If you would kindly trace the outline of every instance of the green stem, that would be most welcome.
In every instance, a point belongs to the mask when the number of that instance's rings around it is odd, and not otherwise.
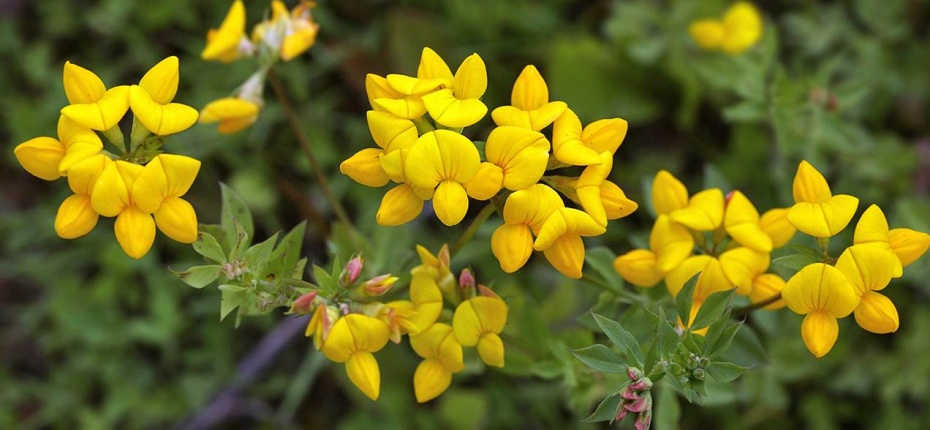
[[[756,310],[761,309],[776,302],[782,298],[781,292],[773,296],[759,302],[743,307],[734,309],[731,315],[738,316],[744,315]]]
[[[296,374],[291,381],[286,391],[280,407],[277,412],[277,418],[279,422],[287,424],[291,422],[301,402],[306,396],[312,386],[317,376],[327,362],[324,355],[320,351],[315,351],[311,343],[309,350]]]
[[[496,209],[494,204],[486,204],[459,238],[450,248],[450,253],[453,254],[457,253],[463,246],[469,242],[481,226]]]
[[[821,250],[821,261],[826,263],[830,261],[831,259],[828,252],[830,237],[824,238],[819,237],[815,239],[817,243]]]
[[[329,183],[324,174],[322,167],[317,158],[312,148],[308,139],[300,126],[296,113],[293,108],[281,83],[273,69],[268,72],[269,81],[287,116],[289,125],[297,138],[299,145],[310,163],[320,185],[327,200],[330,204],[336,216],[350,231],[354,241],[355,233],[355,229],[344,208],[339,200],[335,198]]]
[[[102,133],[107,140],[119,149],[122,155],[125,155],[127,152],[125,145],[123,133],[117,124]]]
[[[627,304],[642,304],[644,305],[648,303],[643,297],[639,295],[618,287],[609,284],[597,278],[595,278],[583,272],[581,280],[603,291],[614,295]]]

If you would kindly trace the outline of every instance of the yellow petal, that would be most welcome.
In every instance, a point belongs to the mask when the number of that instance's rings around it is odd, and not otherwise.
[[[857,294],[861,296],[869,291],[877,291],[885,288],[894,276],[895,270],[900,270],[900,263],[894,254],[889,250],[867,245],[856,245],[846,249],[837,260],[835,267],[841,271],[856,290]]]
[[[628,199],[621,188],[609,180],[605,180],[600,187],[600,198],[605,210],[606,216],[608,220],[613,220],[625,217],[637,210],[638,205],[635,201]]]
[[[383,150],[375,148],[367,148],[358,152],[340,164],[340,172],[348,176],[359,183],[371,187],[380,187],[386,185],[390,180],[381,164],[381,157]]]
[[[903,265],[906,266],[912,263],[921,257],[930,247],[930,235],[925,233],[906,228],[897,228],[890,230],[888,238],[890,245],[893,251],[898,257]]]
[[[487,113],[488,109],[486,105],[477,98],[457,98],[452,89],[441,89],[434,92],[424,95],[422,99],[430,115],[438,124],[452,128],[463,128],[474,124],[481,120]]]
[[[367,116],[368,123],[372,136],[376,143],[387,152],[403,148],[407,149],[413,146],[417,140],[418,136],[416,128],[411,120],[400,118],[385,112],[373,111],[368,111]]]
[[[59,170],[59,166],[65,155],[65,148],[63,144],[54,138],[48,137],[37,137],[17,145],[14,151],[17,160],[24,169],[31,174],[41,179],[48,181],[56,180],[62,176]]]
[[[849,315],[859,303],[859,296],[842,271],[835,267],[820,263],[813,263],[803,268],[788,280],[782,292],[782,296],[787,306],[795,313],[804,314],[815,312],[822,312],[834,318],[842,318]]]
[[[83,127],[89,128],[100,131],[105,131],[117,125],[129,108],[130,87],[124,85],[110,88],[99,99],[92,103],[72,104],[61,109],[61,114]]]
[[[666,170],[660,170],[656,175],[652,185],[652,203],[657,215],[667,215],[676,210],[684,208],[688,205],[688,193],[683,183]]]
[[[736,247],[721,254],[719,258],[724,273],[729,281],[733,283],[737,288],[737,294],[746,296],[750,295],[753,287],[755,277],[763,273],[768,269],[770,262],[770,257],[768,253],[759,253],[747,247]]]
[[[804,320],[801,327],[802,337],[806,346],[815,357],[820,358],[827,354],[832,348],[838,337],[839,327],[836,318],[822,311],[815,311],[807,315]]]
[[[418,66],[417,77],[420,79],[438,79],[444,82],[446,87],[451,86],[453,75],[450,69],[446,63],[435,51],[428,47],[424,47],[421,53],[421,58]]]
[[[511,105],[518,109],[526,111],[538,109],[548,103],[549,99],[549,93],[548,88],[544,80],[534,65],[527,65],[518,77],[514,84],[511,97]]]
[[[96,155],[100,155],[103,147],[102,142],[98,141],[84,142],[75,142],[67,146],[64,156],[59,164],[58,170],[62,174],[68,174],[74,165],[91,157]]]
[[[240,41],[245,35],[246,18],[244,5],[241,0],[235,0],[231,6],[219,28],[213,32],[212,37],[208,37],[208,42],[201,54],[201,58],[205,60],[218,60],[227,56],[230,51],[235,51]]]
[[[884,295],[871,291],[864,294],[860,303],[854,312],[855,319],[862,328],[873,333],[882,334],[896,332],[899,326],[899,317],[896,308],[889,298]]]
[[[556,101],[547,103],[535,110],[522,110],[513,106],[501,106],[493,110],[491,114],[494,121],[498,126],[515,126],[530,129],[535,131],[539,131],[551,124],[567,109],[567,104],[560,101]]]
[[[163,105],[170,103],[174,98],[177,91],[179,80],[179,62],[177,56],[169,56],[148,70],[137,85],[146,91],[154,102]]]
[[[238,132],[250,126],[257,120],[260,109],[259,105],[253,102],[236,97],[226,97],[210,102],[201,110],[199,118],[199,123],[210,123],[219,122],[218,132],[229,134]]]
[[[500,333],[506,322],[508,309],[506,304],[499,298],[479,296],[462,302],[456,309],[453,316],[453,328],[456,338],[462,346],[474,346],[478,344],[481,336],[487,333]]]
[[[528,225],[537,234],[551,214],[558,209],[564,207],[564,203],[556,191],[544,184],[536,184],[524,190],[517,191],[508,196],[504,206],[503,217],[506,224],[521,224]]]
[[[91,71],[70,62],[66,60],[63,73],[63,80],[64,88],[69,104],[82,104],[93,103],[100,99],[106,91],[105,85],[99,77]]]
[[[775,208],[767,211],[762,215],[759,221],[760,227],[772,240],[772,248],[779,248],[787,244],[793,237],[797,230],[787,219],[788,208]]]
[[[548,160],[550,144],[546,138],[541,133],[523,128],[510,126],[496,127],[489,135],[485,147],[487,161],[501,167],[503,175],[503,187],[512,190],[519,190],[524,189],[538,182],[545,171]]]
[[[763,25],[761,16],[758,10],[749,2],[740,1],[733,4],[723,16],[723,25],[726,33],[722,47],[724,51],[732,55],[738,54],[748,49],[757,43],[761,37]]]
[[[382,98],[393,99],[403,98],[404,95],[392,88],[388,82],[387,79],[381,76],[369,73],[366,77],[365,81],[366,93],[368,97],[369,103],[373,109],[375,108],[374,104],[374,100]]]
[[[734,286],[724,274],[722,265],[718,259],[707,255],[691,256],[666,275],[666,285],[669,291],[673,296],[677,295],[687,281],[691,279],[695,274],[700,273],[692,298],[695,303],[703,302],[711,293],[732,289]]]
[[[501,338],[496,333],[487,333],[480,338],[477,347],[479,356],[486,365],[497,367],[504,367],[504,346]]]
[[[785,281],[777,274],[767,273],[756,276],[753,281],[752,291],[749,296],[750,302],[754,304],[769,300],[777,295],[780,295],[785,285]],[[778,300],[762,308],[769,310],[776,310],[785,307],[784,299],[779,298]]]
[[[191,127],[198,120],[199,112],[189,106],[177,103],[160,104],[141,86],[133,85],[130,89],[130,104],[135,118],[154,134],[162,136],[177,133]],[[161,95],[164,98],[164,89]]]
[[[551,244],[543,250],[545,256],[552,266],[565,276],[575,279],[580,279],[582,276],[582,269],[584,261],[585,249],[582,239],[576,234],[566,234],[560,236]]]
[[[652,251],[644,249],[635,249],[625,254],[617,257],[612,264],[614,268],[624,280],[640,287],[653,287],[663,279],[663,274],[657,270],[656,265],[657,260],[655,255]]]
[[[672,221],[682,224],[692,229],[699,231],[709,231],[717,229],[721,224],[723,220],[724,206],[724,199],[721,189],[713,188],[699,192],[690,198],[687,207],[673,210],[670,214]]]
[[[450,386],[452,379],[452,372],[445,368],[438,360],[432,359],[428,359],[422,361],[417,367],[414,376],[414,389],[417,402],[422,403],[429,401],[439,396]]]
[[[499,193],[502,187],[504,177],[503,170],[498,166],[489,162],[482,162],[475,177],[465,185],[468,196],[477,200],[482,201],[490,199]]]
[[[419,273],[414,275],[411,281],[410,292],[411,300],[416,310],[416,314],[410,318],[410,323],[415,326],[417,330],[421,332],[431,326],[438,318],[442,310],[442,294],[435,280],[425,273]]]
[[[661,215],[657,218],[650,235],[650,249],[657,254],[656,268],[663,273],[667,273],[672,270],[689,256],[690,256],[694,248],[694,238],[685,227],[673,222],[667,215]]]
[[[773,245],[772,238],[760,227],[760,217],[755,207],[744,194],[737,190],[732,192],[726,204],[724,219],[724,226],[728,234],[739,244],[750,248],[758,252],[765,253],[771,252]]]
[[[423,134],[410,150],[404,163],[404,168],[408,181],[418,187],[431,189],[437,187],[441,181],[450,180],[460,183],[466,183],[474,178],[478,171],[481,161],[476,147],[469,139],[456,132],[445,130],[437,130]]]
[[[114,227],[115,233],[117,240],[126,254],[133,258],[138,259],[142,258],[149,250],[154,242],[155,232],[155,223],[151,215],[144,212],[133,206],[129,206],[118,214]]]
[[[76,194],[68,197],[61,204],[58,210],[54,224],[55,230],[59,237],[66,239],[72,239],[83,236],[92,230],[96,225],[99,215],[92,209],[89,195],[80,195]]]
[[[464,188],[460,183],[449,180],[444,180],[438,184],[433,197],[433,205],[436,215],[442,223],[448,226],[457,225],[464,217],[467,212],[468,206],[468,196]]]
[[[113,163],[108,157],[102,154],[97,154],[73,165],[69,172],[68,178],[69,186],[75,194],[91,195],[98,179],[107,166]]]
[[[144,167],[121,161],[117,161],[106,166],[98,178],[94,187],[92,194],[92,208],[102,216],[111,217],[119,215],[126,207],[130,205],[129,187],[120,171],[122,169],[128,172],[135,173],[137,177]]]
[[[548,217],[540,230],[534,243],[534,249],[542,251],[550,247],[561,237],[565,235],[580,236],[597,236],[605,232],[606,228],[600,225],[588,214],[579,210],[570,208],[558,208]]]
[[[873,242],[888,242],[889,227],[885,216],[883,212],[878,206],[873,204],[866,209],[861,216],[856,226],[854,236],[854,243],[859,244]]]
[[[289,61],[295,58],[307,50],[314,45],[319,28],[318,24],[310,22],[305,22],[301,25],[295,25],[296,28],[284,39],[280,49],[280,56],[283,62]]]
[[[426,107],[422,100],[419,96],[402,96],[396,99],[384,98],[380,98],[373,100],[372,105],[373,109],[387,113],[402,119],[408,119],[412,120],[421,118],[427,111]]]
[[[371,353],[366,351],[353,353],[346,363],[346,372],[351,382],[368,397],[372,400],[377,400],[380,393],[380,371],[377,361]]]
[[[197,221],[196,214],[193,207],[187,201],[177,197],[169,197],[162,202],[160,209],[154,213],[155,222],[159,229],[170,238],[181,243],[192,243],[198,238]]]
[[[601,199],[601,186],[612,170],[613,160],[611,153],[605,151],[600,153],[601,161],[599,164],[587,166],[579,177],[575,186],[575,190],[581,205],[588,214],[599,224],[606,227],[607,219],[606,210]]]
[[[411,347],[418,356],[427,359],[436,359],[438,364],[443,364],[439,361],[440,355],[440,345],[453,333],[450,325],[442,323],[434,323],[419,333],[409,337]],[[461,355],[461,348],[459,352]]]
[[[468,99],[479,99],[485,92],[487,88],[487,73],[485,64],[478,54],[472,54],[464,60],[456,71],[453,82],[453,92],[456,97],[463,100]]]
[[[692,23],[689,27],[689,32],[697,44],[704,49],[715,49],[720,47],[723,41],[725,34],[724,26],[721,22],[714,20],[702,20]]]
[[[800,163],[793,182],[793,186],[792,190],[795,203],[805,202],[806,203],[822,203],[828,201],[832,196],[829,186],[822,174],[818,171],[809,163],[804,159]]]
[[[451,80],[428,78],[416,78],[404,75],[396,74],[389,74],[385,78],[392,89],[406,96],[420,96],[434,92],[441,88],[448,88],[451,84]]]
[[[388,191],[384,196],[376,216],[377,224],[387,226],[397,226],[408,222],[414,219],[421,213],[423,206],[423,200],[419,198],[409,184],[401,184]]]
[[[858,198],[847,195],[836,195],[820,203],[811,203],[803,202],[797,203],[789,209],[786,218],[792,225],[802,232],[811,236],[824,238],[834,236],[845,228],[855,214],[858,204]]]
[[[608,152],[613,155],[622,143],[626,135],[628,128],[628,122],[619,118],[610,118],[596,121],[586,126],[582,133],[582,139],[585,144],[597,153]]]
[[[553,154],[557,160],[563,163],[573,165],[585,166],[599,163],[601,160],[599,153],[585,144],[582,139],[582,128],[580,120],[577,116],[570,108],[566,108],[562,114],[556,119],[553,125],[553,138],[552,142]]]
[[[491,248],[492,252],[499,262],[502,270],[508,273],[512,273],[522,268],[528,260],[533,250],[533,239],[531,235],[530,228],[524,224],[504,224],[497,228],[492,235],[491,242]]]

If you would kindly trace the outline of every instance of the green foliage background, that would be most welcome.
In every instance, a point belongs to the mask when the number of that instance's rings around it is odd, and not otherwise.
[[[207,29],[219,24],[229,2],[173,0],[155,2],[42,0],[0,1],[0,182],[0,428],[181,428],[207,413],[218,392],[234,388],[234,413],[225,415],[217,428],[580,428],[594,426],[580,422],[618,382],[590,371],[566,351],[596,343],[590,308],[620,319],[614,295],[562,278],[537,256],[520,274],[503,275],[488,249],[493,220],[453,260],[454,269],[470,266],[508,300],[512,311],[506,335],[508,366],[499,372],[470,366],[438,401],[416,406],[410,380],[417,361],[407,345],[390,346],[378,355],[383,375],[381,402],[371,403],[348,383],[341,366],[323,364],[308,341],[298,336],[250,383],[241,383],[240,361],[287,316],[250,317],[236,330],[232,321],[219,322],[219,290],[189,288],[167,271],[204,263],[190,248],[159,237],[152,252],[138,262],[125,257],[113,237],[111,220],[103,220],[92,234],[70,242],[56,237],[52,227],[57,205],[70,193],[62,180],[50,185],[25,173],[14,160],[12,147],[32,137],[54,134],[59,109],[66,103],[60,79],[65,59],[95,71],[109,85],[136,82],[149,67],[169,54],[181,57],[181,80],[177,101],[197,107],[228,94],[248,76],[251,65],[208,63],[198,59]],[[321,1],[314,13],[322,28],[317,44],[309,53],[276,68],[335,189],[372,245],[367,259],[372,270],[403,272],[413,257],[414,239],[433,250],[457,237],[461,230],[442,228],[429,216],[395,229],[376,227],[373,217],[383,191],[360,186],[338,173],[338,162],[372,143],[365,122],[364,74],[414,73],[422,46],[434,47],[453,67],[468,54],[478,52],[488,65],[489,87],[484,99],[491,107],[508,103],[512,83],[526,63],[540,67],[554,99],[566,101],[585,122],[617,116],[630,121],[630,132],[618,153],[612,177],[642,208],[631,217],[611,223],[607,235],[589,241],[589,269],[620,291],[624,289],[605,263],[647,240],[651,219],[643,190],[658,169],[669,169],[694,191],[710,185],[742,190],[761,209],[791,204],[790,184],[799,159],[808,159],[825,174],[835,191],[859,196],[862,205],[880,204],[892,224],[930,232],[930,126],[927,121],[930,89],[930,4],[920,0],[822,2],[798,0],[761,3],[767,27],[759,47],[735,58],[696,49],[685,30],[692,20],[720,15],[727,1],[420,0]],[[755,312],[745,322],[763,343],[738,342],[734,354],[765,359],[734,384],[714,386],[704,408],[659,391],[656,428],[920,428],[930,420],[930,365],[925,345],[930,327],[930,273],[923,258],[887,291],[901,314],[901,330],[889,336],[870,335],[844,319],[837,347],[823,360],[812,359],[798,336],[801,317],[787,312]],[[260,121],[247,132],[227,137],[200,125],[169,140],[167,150],[202,159],[203,169],[189,196],[203,223],[219,222],[219,180],[239,192],[253,211],[258,239],[309,220],[304,255],[324,267],[337,252],[344,262],[351,252],[332,231],[326,203],[270,89]],[[266,1],[246,1],[250,25],[266,12]],[[470,132],[486,137],[489,119]],[[635,324],[638,316],[627,314],[621,322]],[[662,298],[662,288],[647,293]]]

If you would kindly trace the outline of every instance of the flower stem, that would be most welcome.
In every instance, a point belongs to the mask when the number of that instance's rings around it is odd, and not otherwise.
[[[496,209],[494,204],[486,204],[483,208],[455,243],[451,246],[450,251],[453,254],[457,253],[463,246],[469,242],[481,226]]]
[[[354,226],[341,203],[334,195],[328,181],[323,173],[323,170],[312,148],[308,139],[299,124],[296,113],[293,108],[281,83],[273,69],[268,72],[269,81],[285,112],[290,126],[295,135],[302,150],[310,163],[325,196],[337,218],[351,231],[355,231]]]

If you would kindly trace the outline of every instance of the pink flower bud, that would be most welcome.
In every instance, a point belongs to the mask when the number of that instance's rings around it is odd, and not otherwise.
[[[633,367],[628,367],[627,369],[627,373],[630,380],[635,382],[644,377],[643,373],[640,369]]]
[[[640,392],[647,391],[651,389],[653,385],[652,381],[649,378],[645,377],[631,384],[630,387],[633,390]]]
[[[383,274],[362,283],[361,288],[366,295],[373,297],[383,295],[391,289],[398,278],[390,275],[392,274]]]
[[[650,402],[648,401],[649,397],[640,397],[639,399],[628,402],[624,404],[624,409],[630,412],[637,413],[642,412],[647,409],[651,406]]]
[[[629,411],[624,408],[624,404],[622,401],[619,406],[618,411],[614,420],[615,421],[620,421],[624,418],[629,414]]]
[[[472,289],[476,288],[476,280],[474,275],[469,268],[466,268],[461,271],[458,281],[459,286],[463,291]]]
[[[295,300],[292,305],[290,309],[291,313],[301,314],[305,314],[309,313],[313,311],[315,307],[315,301],[317,297],[318,293],[317,291],[312,291],[302,295]]]
[[[358,279],[361,274],[363,266],[363,259],[358,255],[354,255],[349,261],[340,275],[339,282],[344,287],[348,287],[354,283]]]
[[[651,412],[639,414],[634,422],[634,426],[635,430],[646,430],[650,429],[652,416]]]
[[[640,399],[640,395],[634,390],[629,386],[628,385],[621,393],[621,397],[627,400],[636,400]]]

